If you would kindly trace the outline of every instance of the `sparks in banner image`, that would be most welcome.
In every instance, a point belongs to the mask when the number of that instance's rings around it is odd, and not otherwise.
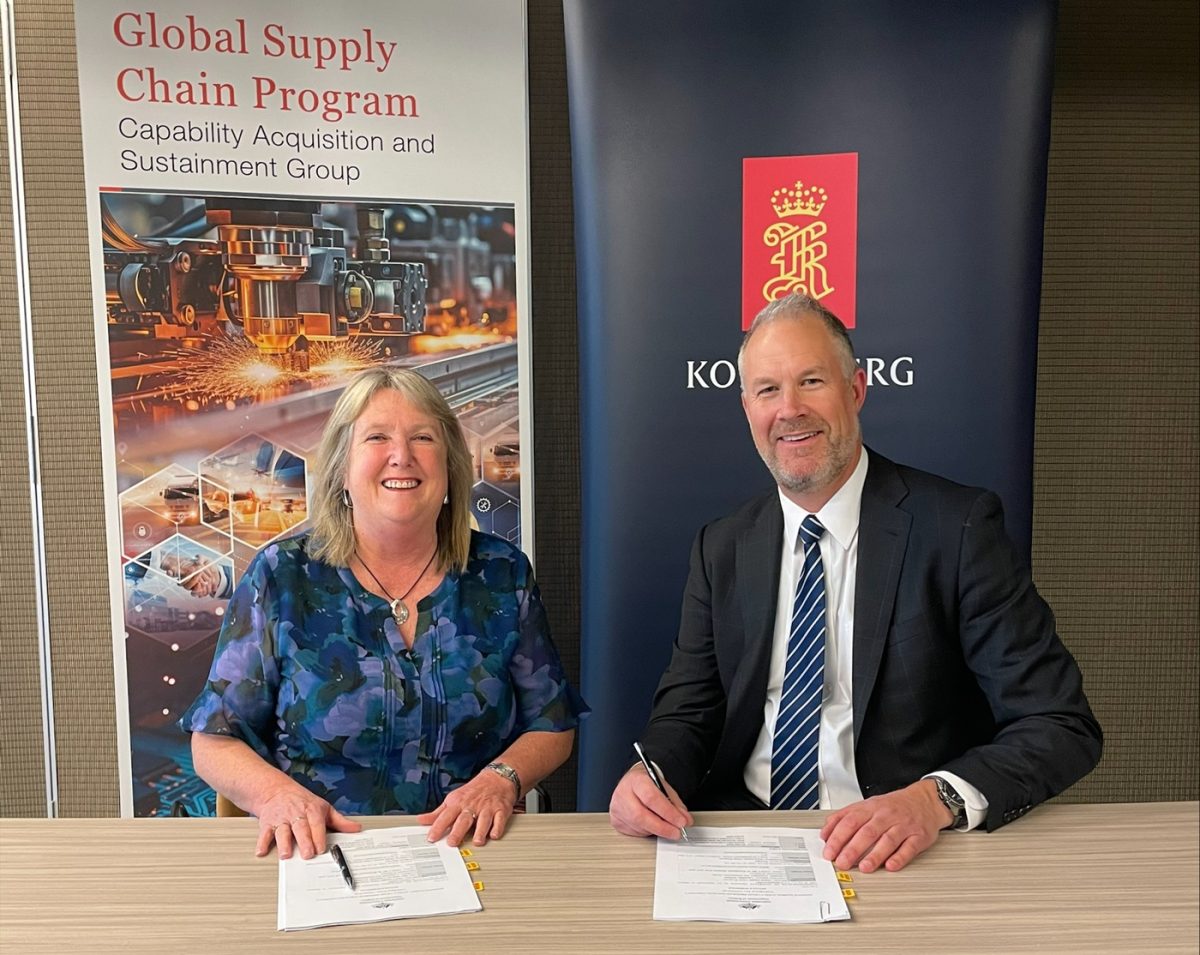
[[[474,458],[473,516],[478,527],[520,544],[520,463],[514,210],[511,205],[453,205],[408,201],[316,201],[255,197],[100,191],[108,346],[119,497],[126,659],[135,815],[212,814],[215,795],[193,772],[187,736],[174,726],[206,678],[226,600],[255,551],[274,539],[306,529],[308,470],[326,417],[352,374],[377,363],[415,368],[435,383],[455,408]]]

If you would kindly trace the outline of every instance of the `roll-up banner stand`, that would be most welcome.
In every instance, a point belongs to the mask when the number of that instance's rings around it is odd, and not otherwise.
[[[896,460],[1000,493],[1017,546],[1029,549],[1035,368],[1054,6],[1042,0],[1003,3],[777,2],[661,4],[624,0],[565,0],[581,328],[583,556],[583,692],[596,714],[582,727],[580,809],[604,810],[617,778],[626,769],[676,632],[691,540],[699,527],[772,484],[750,440],[740,405],[735,360],[744,325],[768,300],[797,289],[821,300],[848,324],[870,385],[862,419],[866,444]]]
[[[215,796],[193,773],[187,737],[174,725],[204,683],[229,590],[257,549],[306,522],[308,469],[326,416],[353,372],[379,362],[414,367],[433,380],[456,409],[474,456],[476,524],[531,551],[527,108],[525,8],[521,0],[405,0],[401,3],[181,3],[78,0],[76,22],[95,324],[102,417],[123,815],[211,813]]]

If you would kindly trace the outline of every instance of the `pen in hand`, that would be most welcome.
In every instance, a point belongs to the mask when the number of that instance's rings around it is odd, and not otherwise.
[[[663,781],[656,769],[646,756],[639,742],[635,741],[632,746],[635,752],[650,778],[653,783],[662,794],[670,800]],[[682,840],[686,842],[689,841],[686,829],[680,826],[680,832]]]
[[[330,847],[330,853],[337,864],[344,880],[352,892],[355,890],[355,882],[340,846],[335,844]]]

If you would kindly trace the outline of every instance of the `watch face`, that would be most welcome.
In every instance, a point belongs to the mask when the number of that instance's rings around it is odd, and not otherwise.
[[[965,816],[965,801],[950,784],[940,777],[934,777],[939,797],[943,803],[954,815],[956,823]]]

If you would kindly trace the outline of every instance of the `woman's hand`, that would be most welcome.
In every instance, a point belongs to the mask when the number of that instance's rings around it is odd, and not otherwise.
[[[268,854],[272,842],[277,843],[280,859],[290,858],[295,846],[303,859],[309,859],[326,851],[326,831],[357,832],[361,830],[361,824],[343,815],[326,802],[290,779],[286,780],[256,808],[260,828],[255,854],[260,857]]]
[[[458,846],[473,832],[473,845],[484,846],[488,840],[500,838],[513,811],[516,798],[513,783],[493,770],[484,769],[472,780],[450,793],[439,807],[416,817],[417,824],[431,826],[428,840],[434,843],[446,835],[448,846]]]

